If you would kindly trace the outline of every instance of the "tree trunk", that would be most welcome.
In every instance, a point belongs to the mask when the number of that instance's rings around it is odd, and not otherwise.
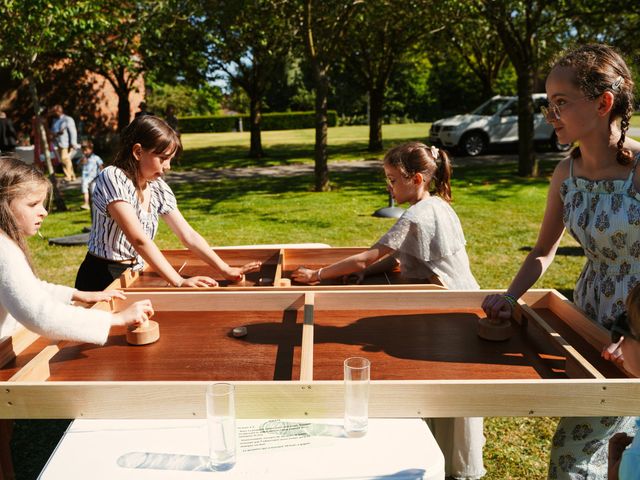
[[[130,109],[131,107],[129,97],[129,90],[126,85],[121,84],[117,90],[118,100],[118,132],[122,131],[131,121]]]
[[[384,89],[372,88],[369,91],[369,141],[368,152],[378,152],[383,149],[382,132],[383,109],[384,103]]]
[[[260,95],[256,98],[250,98],[250,149],[249,156],[253,158],[260,158],[264,156],[261,141],[261,103]]]
[[[328,123],[327,108],[328,99],[329,81],[325,73],[321,72],[317,72],[315,107],[316,127],[315,150],[315,191],[329,191],[329,180],[327,142]]]
[[[42,124],[40,113],[41,106],[40,105],[37,89],[34,78],[30,76],[27,78],[32,99],[32,104],[36,120],[35,125],[36,130],[35,134],[40,136],[40,140],[41,150],[44,154],[50,181],[52,185],[54,203],[57,211],[68,211],[61,193],[58,187],[57,180],[51,158],[49,146],[49,140],[46,134],[46,130]]]
[[[533,76],[531,72],[528,70],[518,72],[518,135],[519,160],[518,169],[518,174],[522,176],[538,176],[538,162],[536,158],[534,150],[533,103],[532,99],[533,87]],[[526,65],[528,63],[522,62]]]

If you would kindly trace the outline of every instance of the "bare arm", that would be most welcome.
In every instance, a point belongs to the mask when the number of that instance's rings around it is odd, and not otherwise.
[[[321,269],[321,279],[328,279],[335,278],[361,271],[384,256],[392,252],[391,249],[385,246],[376,244],[375,246],[363,252],[351,256]],[[316,270],[303,267],[298,267],[292,274],[292,278],[297,281],[304,283],[319,282],[318,273],[320,269]]]
[[[397,267],[399,264],[398,260],[392,255],[393,251],[390,252],[390,253],[382,257],[377,261],[373,263],[363,270],[362,272],[364,276],[371,275],[375,275],[381,273],[390,271]]]
[[[236,281],[240,280],[245,273],[258,270],[261,264],[260,262],[252,262],[239,268],[230,266],[218,256],[216,252],[210,247],[208,243],[198,232],[194,230],[182,215],[178,209],[175,209],[162,217],[167,224],[180,240],[183,245],[191,251],[199,258],[222,273],[225,278],[231,280]]]
[[[116,201],[109,204],[107,208],[109,213],[123,231],[127,239],[147,263],[165,280],[170,284],[174,286],[181,286],[184,280],[182,276],[174,269],[150,237],[145,232],[136,214],[134,209],[129,203],[122,201]]]
[[[542,276],[553,260],[564,231],[563,218],[563,204],[560,194],[560,187],[569,174],[569,160],[565,158],[556,168],[552,177],[550,187],[548,192],[546,208],[536,243],[532,250],[528,255],[508,288],[507,293],[518,299]],[[483,302],[483,308],[490,318],[508,318],[511,314],[511,308],[507,301],[500,295],[490,295]]]

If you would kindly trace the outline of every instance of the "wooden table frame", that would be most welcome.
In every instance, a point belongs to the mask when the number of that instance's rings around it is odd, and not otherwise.
[[[586,360],[583,347],[578,348],[550,326],[545,315],[551,315],[598,353],[608,342],[608,332],[590,321],[567,300],[554,290],[532,290],[523,296],[517,318],[518,328],[528,332],[542,334],[566,360],[566,374],[572,378],[534,380],[372,380],[370,395],[370,417],[525,416],[587,416],[636,415],[640,407],[640,380],[625,378],[606,378],[599,366]],[[25,331],[0,345],[0,358],[14,366],[15,373],[0,385],[0,418],[201,418],[205,416],[204,394],[207,381],[100,381],[47,381],[56,354],[68,346],[69,342],[47,343],[36,335]],[[335,380],[315,380],[313,365],[313,315],[326,309],[355,310],[363,308],[382,311],[468,309],[478,310],[485,296],[496,291],[430,291],[417,287],[411,290],[383,291],[264,291],[251,293],[252,310],[298,310],[303,318],[300,379],[290,381],[235,381],[237,396],[238,418],[334,418],[343,416],[343,382]],[[157,311],[231,311],[243,308],[248,298],[246,293],[229,291],[207,292],[140,292],[128,291],[126,304],[149,297]],[[33,347],[39,342],[45,342],[44,348]],[[112,308],[104,303],[93,308]]]

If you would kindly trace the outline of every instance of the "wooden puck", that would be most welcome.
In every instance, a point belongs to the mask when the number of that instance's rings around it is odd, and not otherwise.
[[[279,287],[290,287],[291,285],[291,280],[288,278],[282,278],[278,280],[277,285]]]
[[[141,325],[127,331],[126,338],[127,342],[132,345],[144,345],[152,343],[158,340],[160,336],[159,331],[159,325],[156,321],[150,320]]]
[[[494,319],[482,318],[478,320],[477,327],[477,332],[478,336],[486,340],[493,341],[503,341],[507,340],[512,336],[513,332],[510,320]]]

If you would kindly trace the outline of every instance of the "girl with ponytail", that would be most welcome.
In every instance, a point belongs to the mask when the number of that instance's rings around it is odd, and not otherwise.
[[[451,165],[449,157],[445,151],[416,142],[410,142],[391,149],[384,158],[384,169],[389,189],[398,204],[409,203],[409,207],[387,233],[380,238],[370,249],[317,270],[299,266],[292,274],[293,280],[303,283],[317,283],[327,280],[355,274],[360,280],[366,275],[392,269],[399,264],[400,270],[407,283],[437,283],[450,289],[463,290],[474,290],[480,288],[471,271],[465,247],[466,243],[460,221],[451,206]],[[427,420],[432,432],[444,454],[446,475],[459,479],[476,479],[482,477],[486,472],[483,466],[482,451],[484,443],[483,418],[440,418]]]
[[[322,281],[356,274],[360,281],[367,274],[379,273],[399,266],[406,283],[437,283],[447,288],[468,290],[480,288],[471,272],[465,248],[465,239],[459,219],[451,206],[451,165],[449,157],[445,151],[417,142],[410,142],[391,149],[385,156],[383,164],[389,190],[398,204],[409,203],[410,207],[406,210],[393,227],[368,250],[317,270],[300,267],[293,272],[292,278],[299,283],[318,283]]]

